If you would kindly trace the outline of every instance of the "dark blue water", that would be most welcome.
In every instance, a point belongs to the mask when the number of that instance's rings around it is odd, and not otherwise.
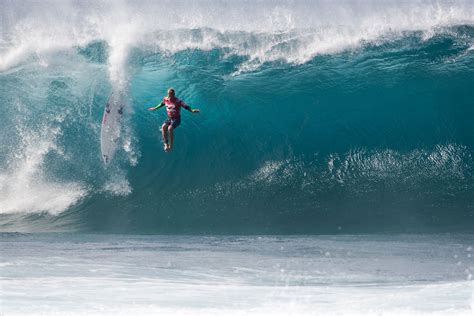
[[[205,27],[183,27],[173,31],[156,29],[137,42],[121,45],[99,37],[60,45],[54,42],[40,43],[36,50],[14,51],[15,33],[7,27],[2,43],[4,61],[0,75],[0,142],[0,226],[7,231],[66,230],[149,233],[339,233],[468,231],[474,229],[474,89],[473,27],[470,19],[465,23],[407,29],[392,29],[390,23],[375,36],[324,27],[281,31],[240,30]],[[100,125],[103,108],[113,87],[126,91],[125,116],[120,146],[111,165],[103,166],[100,151]],[[202,109],[198,115],[184,112],[181,125],[175,132],[175,146],[172,153],[163,153],[159,127],[165,118],[164,111],[150,112],[145,109],[159,103],[170,85],[175,88],[178,96],[194,107]],[[10,13],[23,11],[10,3]],[[348,22],[351,31],[360,20]],[[22,29],[22,37],[34,31]]]

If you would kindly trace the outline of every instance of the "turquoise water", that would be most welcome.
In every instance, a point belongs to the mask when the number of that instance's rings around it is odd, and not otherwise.
[[[470,231],[474,224],[473,138],[474,108],[473,7],[471,1],[399,3],[393,2],[342,2],[334,5],[328,2],[219,2],[171,3],[143,2],[118,4],[88,2],[56,4],[54,11],[37,2],[7,2],[2,14],[0,58],[0,223],[2,231],[75,231],[155,233],[338,233]],[[100,152],[100,126],[104,105],[113,88],[126,93],[120,145],[110,166],[103,165]],[[165,116],[164,111],[151,113],[145,109],[160,102],[169,85],[175,88],[179,97],[202,111],[199,115],[184,112],[181,126],[176,130],[174,151],[170,154],[163,153],[159,127]],[[181,18],[155,24],[156,17],[164,14],[163,5],[167,13]]]
[[[4,1],[0,14],[0,314],[13,315],[395,315],[473,315],[474,146],[474,6],[472,1],[119,1]],[[188,104],[201,110],[200,114],[183,113],[181,126],[176,130],[173,152],[163,153],[159,127],[165,118],[164,111],[150,112],[145,109],[159,103],[170,85]],[[124,114],[115,155],[108,166],[102,162],[100,144],[101,122],[105,104],[113,90],[123,97]]]

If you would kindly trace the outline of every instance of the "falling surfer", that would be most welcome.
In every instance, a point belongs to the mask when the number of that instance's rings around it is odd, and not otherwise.
[[[164,143],[164,150],[167,152],[171,151],[173,146],[173,133],[174,129],[180,125],[181,117],[180,113],[181,107],[193,113],[198,113],[201,111],[198,109],[192,109],[191,107],[175,96],[175,91],[173,88],[169,88],[167,92],[167,96],[163,98],[163,101],[159,104],[157,106],[148,108],[148,110],[153,111],[165,106],[167,113],[167,118],[162,125],[162,135]]]

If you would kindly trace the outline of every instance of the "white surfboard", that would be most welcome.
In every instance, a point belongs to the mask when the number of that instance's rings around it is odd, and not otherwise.
[[[109,163],[113,157],[116,151],[119,142],[121,129],[121,119],[123,115],[123,101],[119,94],[113,93],[109,98],[106,106],[104,112],[102,121],[101,132],[101,151],[103,160],[105,164]]]

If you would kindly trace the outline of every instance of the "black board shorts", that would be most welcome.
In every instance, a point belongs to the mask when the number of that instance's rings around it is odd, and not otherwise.
[[[181,121],[180,117],[176,118],[169,118],[164,121],[164,125],[170,125],[174,128],[178,127],[180,125],[180,121]]]

